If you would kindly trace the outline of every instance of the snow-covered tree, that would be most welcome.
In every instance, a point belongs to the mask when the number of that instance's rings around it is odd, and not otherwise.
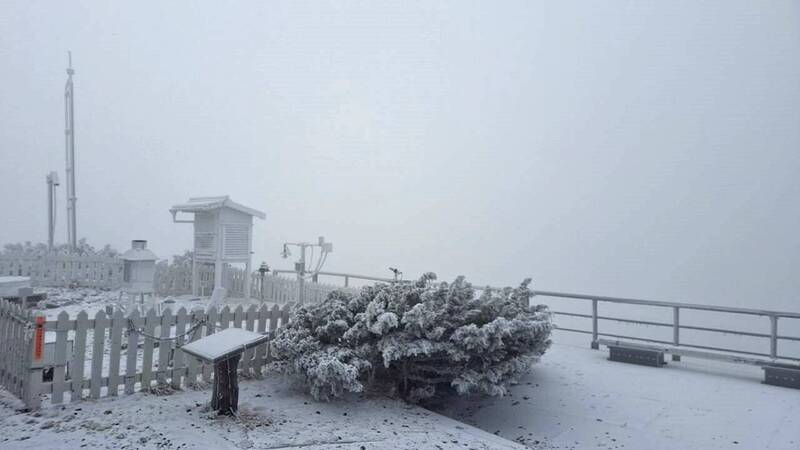
[[[108,244],[99,250],[89,244],[85,238],[82,238],[78,241],[75,249],[71,249],[68,244],[59,244],[55,245],[52,251],[48,250],[47,244],[41,243],[34,244],[29,241],[22,243],[6,243],[0,251],[1,256],[31,256],[38,257],[55,254],[62,255],[96,256],[111,257],[119,256],[119,252]]]
[[[356,293],[334,291],[320,304],[300,306],[294,310],[287,324],[279,329],[272,345],[275,367],[286,373],[300,376],[315,398],[325,400],[341,396],[345,391],[360,392],[367,386],[385,387],[411,401],[421,401],[445,390],[455,390],[458,394],[477,393],[500,395],[536,362],[550,345],[551,317],[546,305],[529,306],[532,293],[528,287],[530,280],[525,280],[518,288],[486,289],[477,297],[471,284],[459,277],[452,283],[437,283],[435,274],[428,273],[414,283],[395,283],[364,287]]]

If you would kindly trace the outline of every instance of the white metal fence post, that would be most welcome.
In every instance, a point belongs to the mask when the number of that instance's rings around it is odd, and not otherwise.
[[[778,316],[772,314],[770,317],[771,324],[770,343],[770,355],[773,359],[777,358],[777,346],[778,324]]]
[[[593,299],[592,302],[592,337],[591,348],[596,350],[599,349],[598,336],[599,336],[598,331],[598,301]]]
[[[673,307],[673,343],[676,347],[680,345],[680,338],[679,334],[680,326],[680,307]],[[680,355],[672,354],[671,357],[673,361],[680,361]]]

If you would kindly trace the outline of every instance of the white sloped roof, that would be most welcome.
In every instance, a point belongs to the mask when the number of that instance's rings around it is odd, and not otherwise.
[[[245,206],[232,201],[229,196],[217,196],[213,197],[197,197],[191,198],[185,203],[175,205],[169,209],[173,214],[177,212],[201,212],[219,209],[223,207],[227,207],[261,219],[265,219],[265,213]]]
[[[122,260],[135,261],[156,261],[158,258],[153,252],[148,249],[132,248],[124,252],[121,256]]]

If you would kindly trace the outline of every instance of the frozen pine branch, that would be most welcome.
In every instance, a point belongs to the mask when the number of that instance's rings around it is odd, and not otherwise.
[[[301,306],[294,311],[288,324],[280,329],[272,345],[276,368],[302,379],[316,399],[327,400],[341,396],[346,392],[361,392],[366,386],[387,387],[411,401],[419,401],[450,390],[460,394],[476,393],[503,396],[511,384],[537,361],[550,345],[551,317],[545,305],[529,306],[532,294],[528,286],[531,280],[525,280],[518,287],[484,291],[477,297],[472,286],[461,276],[451,283],[437,283],[435,274],[427,273],[415,283],[395,283],[364,287],[357,293],[335,291],[322,304]]]

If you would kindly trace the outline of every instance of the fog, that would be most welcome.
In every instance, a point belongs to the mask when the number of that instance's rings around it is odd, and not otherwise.
[[[478,283],[511,284],[532,276],[535,288],[715,304],[798,310],[800,253],[800,3],[727,1],[711,2],[395,2],[184,2],[4,2],[0,14],[0,242],[46,241],[46,173],[56,169],[60,176],[57,241],[66,241],[63,92],[68,49],[74,56],[78,234],[94,245],[126,249],[131,239],[147,239],[151,249],[164,259],[191,247],[191,226],[172,223],[168,208],[192,196],[225,195],[268,214],[254,226],[255,262],[290,268],[278,255],[283,241],[312,240],[322,234],[335,245],[325,269],[384,276],[393,265],[410,277],[432,270],[447,280],[461,274]]]

